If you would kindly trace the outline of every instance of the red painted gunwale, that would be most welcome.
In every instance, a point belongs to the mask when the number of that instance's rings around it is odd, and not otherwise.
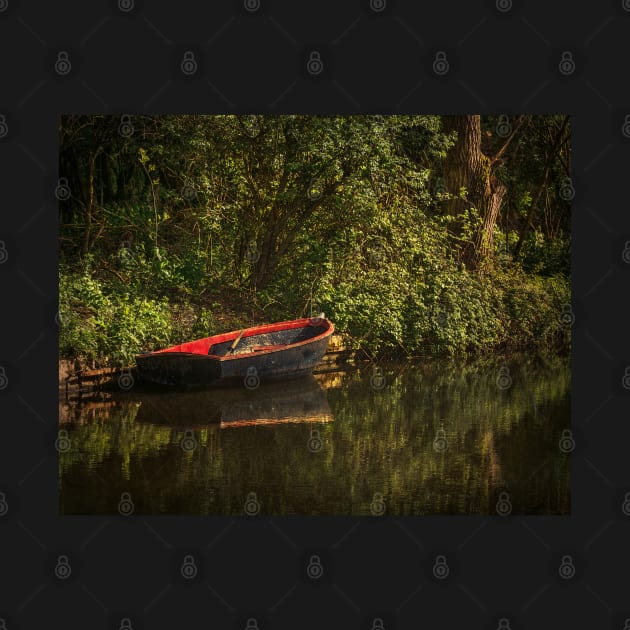
[[[164,349],[155,351],[149,354],[180,353],[202,355],[222,361],[228,361],[243,358],[244,355],[235,354],[227,356],[209,355],[208,351],[212,345],[219,343],[236,339],[241,331],[237,330],[172,346]],[[245,329],[242,339],[255,335],[303,327],[320,318],[304,318],[288,321],[262,325]],[[289,344],[282,346],[276,346],[267,350],[256,351],[256,356],[283,351],[290,347],[297,347],[309,344],[333,333],[335,324],[324,318],[320,319],[328,325],[322,333],[304,341],[293,344]]]

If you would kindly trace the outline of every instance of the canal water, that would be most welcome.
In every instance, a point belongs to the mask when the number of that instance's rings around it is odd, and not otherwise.
[[[470,362],[432,360],[355,368],[271,386],[183,392],[131,389],[113,393],[109,399],[76,406],[60,402],[60,428],[67,438],[59,455],[60,514],[307,515],[570,514],[570,361],[565,357],[522,356]]]

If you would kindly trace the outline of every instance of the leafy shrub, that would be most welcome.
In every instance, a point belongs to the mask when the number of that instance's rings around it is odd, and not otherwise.
[[[528,272],[548,276],[560,274],[569,275],[570,271],[570,241],[565,238],[550,239],[545,237],[540,231],[534,231],[528,235],[524,242],[521,257],[524,270]]]
[[[382,245],[375,265],[373,256],[355,249],[335,265],[327,264],[317,290],[318,302],[335,322],[339,331],[350,333],[356,345],[372,352],[404,351],[408,354],[451,354],[489,350],[495,348],[541,347],[552,344],[566,348],[569,342],[569,329],[562,321],[563,306],[570,303],[569,278],[561,273],[546,276],[525,271],[521,265],[497,260],[495,265],[482,273],[466,270],[448,255],[448,233],[437,222],[420,224],[390,225],[384,257]],[[552,271],[549,264],[544,270]]]
[[[502,293],[504,328],[503,343],[512,347],[532,345],[542,347],[559,344],[564,347],[568,346],[570,339],[570,329],[563,320],[563,308],[570,304],[571,297],[569,279],[565,276],[560,274],[548,277],[525,273],[519,266],[507,271],[502,270],[495,273],[492,278]]]
[[[167,344],[171,336],[171,322],[167,300],[159,301],[122,293],[108,293],[104,284],[87,274],[68,274],[62,273],[60,277],[60,319],[61,325],[59,347],[61,356],[77,358],[86,361],[101,360],[106,357],[111,361],[130,362],[139,351]]]

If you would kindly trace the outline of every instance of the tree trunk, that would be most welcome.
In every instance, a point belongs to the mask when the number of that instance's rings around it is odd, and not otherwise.
[[[488,261],[492,259],[494,254],[494,231],[498,218],[503,199],[507,191],[506,187],[491,174],[488,183],[488,193],[484,195],[483,203],[485,207],[483,214],[483,223],[480,230],[476,235],[475,249],[477,256],[475,266],[484,261]]]
[[[455,144],[450,150],[445,161],[444,183],[447,190],[454,198],[446,202],[446,211],[455,218],[452,229],[454,238],[460,241],[464,236],[466,225],[465,212],[473,207],[479,214],[481,225],[475,226],[471,236],[463,241],[461,252],[461,259],[469,268],[476,269],[483,263],[492,259],[494,247],[494,230],[506,189],[497,179],[493,171],[497,159],[503,152],[514,132],[499,153],[491,159],[481,151],[481,120],[479,114],[466,116],[447,116],[444,120],[444,130],[457,132],[457,139]],[[465,193],[460,195],[463,188]]]
[[[95,163],[98,156],[103,149],[100,146],[95,153],[90,159],[89,165],[88,184],[88,202],[86,206],[85,217],[85,226],[82,247],[82,256],[89,254],[91,235],[91,231],[95,207],[95,185],[94,181],[95,175]]]

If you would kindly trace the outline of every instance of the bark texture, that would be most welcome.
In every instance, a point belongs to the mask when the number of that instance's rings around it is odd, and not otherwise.
[[[463,241],[461,245],[461,258],[467,267],[476,269],[484,262],[491,261],[494,247],[494,231],[505,194],[507,189],[497,178],[494,172],[495,166],[510,140],[514,132],[510,135],[505,144],[495,156],[491,157],[484,154],[481,149],[481,118],[477,115],[445,117],[445,131],[457,131],[457,141],[449,152],[445,162],[444,184],[448,192],[456,197],[446,202],[446,211],[453,216],[462,218],[455,221],[453,230],[455,238],[461,238],[464,231],[464,216],[467,210],[474,207],[478,212],[482,221],[481,226],[473,231],[471,238]],[[464,195],[459,195],[462,188],[466,191]]]

